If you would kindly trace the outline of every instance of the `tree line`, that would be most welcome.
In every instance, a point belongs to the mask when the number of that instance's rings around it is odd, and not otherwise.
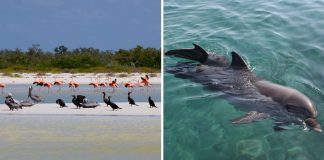
[[[107,50],[103,51],[95,48],[77,48],[70,51],[65,45],[56,46],[52,52],[44,51],[39,46],[34,44],[25,51],[18,49],[13,50],[5,49],[0,50],[0,72],[160,72],[161,66],[161,53],[160,49],[152,48],[145,48],[139,45],[134,48],[128,50],[124,49],[120,49],[116,51]]]

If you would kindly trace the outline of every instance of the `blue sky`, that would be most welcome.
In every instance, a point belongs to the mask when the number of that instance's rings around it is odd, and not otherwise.
[[[120,48],[127,49],[141,45],[145,47],[151,47],[160,48],[161,38],[160,0],[1,0],[0,11],[0,49],[13,49],[18,48],[25,50],[35,44],[39,44],[42,49],[48,51],[52,51],[57,45],[64,45],[71,49],[82,47],[94,47],[103,50],[116,50]]]

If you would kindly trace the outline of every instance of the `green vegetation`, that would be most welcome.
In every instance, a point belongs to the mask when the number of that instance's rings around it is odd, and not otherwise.
[[[141,45],[129,50],[121,49],[117,51],[111,51],[109,50],[103,51],[93,48],[79,48],[71,50],[62,45],[55,48],[53,52],[45,52],[40,49],[38,45],[34,45],[24,52],[19,49],[13,50],[3,49],[5,50],[0,50],[0,72],[6,73],[21,72],[47,72],[56,73],[67,72],[71,73],[84,72],[126,72],[130,73],[135,72],[160,72],[161,64],[161,54],[160,49],[150,48],[143,48]]]

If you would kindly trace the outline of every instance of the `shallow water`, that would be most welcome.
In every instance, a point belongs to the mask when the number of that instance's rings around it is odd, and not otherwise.
[[[161,120],[160,116],[50,116],[0,115],[0,122],[1,129],[0,136],[0,159],[14,159],[37,160],[78,159],[80,160],[133,159],[143,160],[160,159],[161,131],[160,124]]]
[[[324,14],[324,3],[320,1],[285,1],[281,0],[269,1],[245,1],[241,0],[231,1],[206,0],[202,1],[184,0],[165,0],[164,7],[164,43],[165,51],[180,48],[192,48],[191,43],[197,43],[208,51],[224,55],[228,58],[232,57],[228,54],[234,50],[246,59],[254,72],[259,76],[276,83],[295,88],[309,96],[317,106],[318,112],[318,121],[324,126],[324,96],[323,92],[324,66],[324,22],[322,18]],[[241,125],[233,125],[228,121],[245,113],[238,110],[222,97],[222,92],[210,92],[203,89],[201,85],[186,80],[175,78],[172,74],[164,73],[164,159],[263,159],[283,160],[292,159],[321,159],[324,155],[322,151],[324,147],[323,142],[324,134],[305,130],[299,126],[287,125],[287,130],[278,132],[273,131],[273,120],[266,120],[251,124]],[[182,59],[165,57],[165,66],[171,66]]]
[[[71,95],[75,95],[80,94],[86,96],[88,100],[92,101],[103,102],[103,97],[102,92],[104,91],[112,97],[112,101],[117,102],[128,102],[127,95],[128,91],[132,91],[131,97],[137,102],[148,102],[148,96],[151,96],[152,99],[157,102],[160,102],[161,86],[157,84],[152,84],[152,86],[148,88],[144,87],[141,89],[137,87],[132,90],[128,90],[127,88],[123,87],[118,88],[113,91],[113,89],[109,87],[105,88],[98,88],[94,89],[91,85],[82,84],[79,88],[72,90],[66,86],[62,86],[61,88],[55,86],[48,90],[47,88],[43,87],[34,86],[32,93],[37,94],[43,97],[45,103],[54,103],[59,98],[63,99],[67,103],[71,103],[72,99]],[[8,84],[4,90],[4,97],[8,92],[12,93],[15,99],[22,100],[28,99],[27,94],[28,96],[28,90],[29,84]],[[0,104],[4,104],[4,99],[0,97]]]

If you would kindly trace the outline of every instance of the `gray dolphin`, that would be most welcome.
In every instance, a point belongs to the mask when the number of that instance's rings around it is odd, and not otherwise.
[[[182,49],[170,50],[164,54],[168,56],[174,56],[192,60],[195,61],[179,62],[176,65],[166,68],[167,72],[175,75],[175,77],[189,79],[194,82],[202,84],[206,89],[214,91],[221,91],[225,93],[224,97],[229,100],[230,103],[240,110],[248,112],[247,114],[232,120],[232,123],[237,124],[251,123],[259,120],[271,117],[275,122],[275,129],[281,126],[294,123],[300,125],[308,126],[316,132],[322,132],[320,124],[316,121],[317,111],[315,106],[309,98],[295,89],[273,83],[257,76],[251,72],[245,62],[236,52],[232,52],[232,61],[231,63],[222,55],[208,53],[198,45],[194,44],[194,49]]]

